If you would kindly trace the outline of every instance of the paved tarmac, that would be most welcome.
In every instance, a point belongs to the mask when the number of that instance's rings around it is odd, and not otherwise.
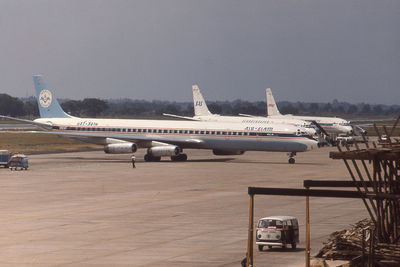
[[[108,155],[101,152],[90,152],[32,155],[28,171],[11,171],[0,168],[0,266],[239,266],[246,253],[249,206],[248,186],[302,188],[303,179],[350,179],[342,161],[329,159],[328,152],[336,148],[325,148],[297,155],[295,165],[288,165],[286,153],[248,152],[240,156],[214,156],[210,151],[186,150],[189,158],[188,162],[172,162],[168,160],[150,163],[143,162],[143,151],[137,153],[137,168],[133,169],[130,160],[130,155]],[[301,242],[296,250],[268,249],[262,252],[255,250],[255,266],[304,266],[305,230],[305,197],[255,196],[255,219],[271,215],[289,215],[298,217],[301,229],[300,236]],[[361,200],[321,198],[311,198],[311,236],[312,255],[316,254],[331,232],[343,229],[368,215]]]
[[[33,130],[38,128],[33,125],[29,124],[0,124],[0,131],[4,131],[19,130]]]

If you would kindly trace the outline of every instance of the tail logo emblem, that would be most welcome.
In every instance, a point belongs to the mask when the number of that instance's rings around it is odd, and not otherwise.
[[[48,108],[51,105],[52,101],[52,95],[50,91],[45,89],[42,89],[39,95],[39,101],[40,105],[44,108]]]

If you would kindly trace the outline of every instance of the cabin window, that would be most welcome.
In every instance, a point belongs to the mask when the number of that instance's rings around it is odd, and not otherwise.
[[[142,132],[142,129],[137,129],[137,132],[140,133]]]
[[[252,136],[256,136],[258,134],[255,132],[250,132],[249,135]]]
[[[168,133],[168,130],[163,130],[163,133]]]
[[[204,131],[200,131],[200,134],[204,134],[205,132]]]
[[[195,132],[193,130],[189,130],[189,134],[193,134]]]
[[[233,134],[234,136],[238,134],[236,132],[232,132],[232,136]]]
[[[179,134],[182,134],[183,132],[183,130],[179,130]]]
[[[199,131],[197,130],[196,129],[195,134],[199,134]]]
[[[237,135],[240,136],[242,135],[242,132],[238,132]]]
[[[188,130],[184,130],[184,134],[187,134],[188,132]]]
[[[205,132],[207,136],[208,135],[210,134],[210,131],[207,131]]]
[[[222,132],[218,131],[217,130],[216,135],[220,135],[221,133]]]
[[[226,135],[228,133],[224,131],[223,130],[222,135]]]
[[[174,130],[174,133],[177,134],[178,132],[178,130]]]
[[[172,132],[173,134],[173,130],[169,130],[170,135]]]
[[[215,131],[211,131],[211,134],[214,135],[215,135],[216,132]]]

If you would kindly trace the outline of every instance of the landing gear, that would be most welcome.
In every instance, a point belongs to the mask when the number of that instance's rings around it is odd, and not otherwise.
[[[179,154],[175,156],[171,156],[171,160],[174,161],[186,161],[187,159],[187,154]]]
[[[294,164],[295,162],[294,156],[296,155],[296,152],[291,152],[286,154],[290,157],[289,158],[288,163],[290,164]]]
[[[263,251],[263,247],[265,246],[262,245],[258,245],[258,249],[259,251]]]
[[[157,162],[161,160],[161,157],[155,157],[149,154],[145,154],[144,159],[146,162]]]

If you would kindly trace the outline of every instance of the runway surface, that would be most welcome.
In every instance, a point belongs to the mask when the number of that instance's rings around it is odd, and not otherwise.
[[[240,156],[216,157],[210,151],[186,150],[189,160],[185,162],[164,161],[149,163],[143,161],[143,151],[136,154],[138,168],[132,169],[129,155],[108,155],[101,152],[90,152],[31,155],[29,171],[11,171],[0,168],[0,266],[239,266],[246,253],[249,206],[248,186],[302,188],[303,179],[350,179],[342,161],[329,159],[328,152],[336,148],[325,148],[297,155],[295,165],[288,165],[286,153],[250,152]],[[300,236],[301,242],[296,250],[271,249],[260,252],[255,249],[255,266],[304,266],[305,230],[305,197],[255,196],[255,219],[272,215],[289,215],[298,217],[300,224]],[[320,198],[311,198],[311,239],[312,255],[316,254],[331,232],[343,229],[368,215],[361,200]]]

